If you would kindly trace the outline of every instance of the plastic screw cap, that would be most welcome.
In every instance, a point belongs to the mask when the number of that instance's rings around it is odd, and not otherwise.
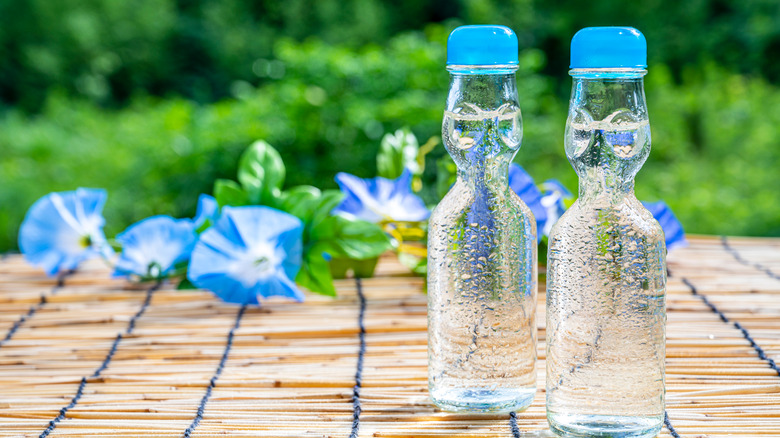
[[[470,25],[456,28],[449,36],[447,46],[447,65],[518,65],[518,42],[516,34],[509,27],[496,25]]]
[[[602,68],[647,68],[647,46],[645,36],[638,30],[631,27],[590,27],[582,29],[575,34],[571,42],[571,49],[570,68],[575,69]]]

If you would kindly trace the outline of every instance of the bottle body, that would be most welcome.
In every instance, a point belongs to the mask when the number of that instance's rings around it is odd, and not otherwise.
[[[633,179],[649,153],[651,140],[642,82],[643,70],[631,72],[576,71],[572,72],[575,79],[565,138],[567,156],[580,177],[579,198],[552,228],[548,242],[547,301],[547,415],[552,430],[562,436],[654,437],[661,429],[664,417],[665,341],[665,293],[666,283],[664,235],[659,224],[634,196]]]
[[[521,145],[522,127],[513,70],[488,74],[453,73],[449,96],[442,129],[445,146],[458,166],[458,180],[432,213],[429,224],[428,269],[429,390],[433,402],[445,410],[476,412],[509,412],[527,407],[534,397],[536,382],[536,336],[535,313],[537,278],[537,254],[536,223],[530,210],[508,186],[508,166]]]

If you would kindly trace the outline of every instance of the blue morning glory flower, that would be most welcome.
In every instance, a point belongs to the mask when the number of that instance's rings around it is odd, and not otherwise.
[[[341,189],[346,196],[342,203],[334,209],[332,213],[348,216],[376,223],[384,221],[413,222],[426,220],[431,215],[421,198],[413,194],[411,187],[412,173],[406,168],[400,177],[394,180],[381,177],[370,179],[363,179],[347,173],[338,173],[335,178]]]
[[[219,215],[219,207],[215,198],[205,194],[201,194],[199,198],[196,215],[193,221],[196,229],[200,228],[208,220],[210,220],[212,224],[216,221]]]
[[[47,274],[52,276],[60,272],[74,269],[84,260],[101,255],[107,256],[111,254],[111,249],[107,243],[102,229],[105,223],[102,212],[107,196],[106,190],[79,188],[74,191],[50,193],[37,201],[30,207],[20,228],[18,241],[20,249],[29,263],[43,268]]]
[[[154,216],[143,220],[129,227],[117,236],[116,240],[122,245],[122,252],[115,266],[114,276],[121,277],[138,276],[144,279],[156,279],[163,278],[172,272],[178,265],[187,261],[197,240],[197,235],[192,221],[188,219],[175,219],[169,216]]]
[[[543,228],[539,234],[549,236],[551,229],[554,224],[566,210],[565,200],[573,197],[572,193],[558,181],[554,179],[546,180],[542,185],[543,192],[542,195],[541,204],[546,210],[547,214],[547,218]]]
[[[534,182],[532,177],[518,164],[512,163],[509,168],[508,182],[509,186],[523,201],[531,210],[537,222],[537,230],[538,238],[541,238],[544,227],[548,217],[548,211],[542,203],[542,194]]]
[[[654,203],[642,202],[643,205],[651,212],[653,216],[660,224],[664,232],[667,251],[673,250],[674,248],[687,246],[687,242],[685,238],[683,227],[670,208],[662,200]]]
[[[198,287],[209,289],[226,302],[258,304],[258,297],[285,296],[301,301],[305,298],[294,282],[302,261],[302,242],[303,224],[297,217],[266,206],[245,206],[241,207],[223,207],[221,215],[212,227],[202,233],[193,251],[188,270],[188,279]]]

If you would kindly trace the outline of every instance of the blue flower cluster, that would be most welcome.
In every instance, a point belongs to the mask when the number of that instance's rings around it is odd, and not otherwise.
[[[194,219],[178,219],[168,216],[153,216],[130,226],[115,239],[122,249],[114,264],[114,276],[158,281],[186,272],[188,279],[196,286],[210,290],[227,302],[257,304],[258,298],[276,295],[302,300],[304,296],[293,281],[301,265],[302,239],[303,228],[300,220],[294,216],[268,207],[256,206],[226,207],[220,212],[214,198],[203,194],[199,200],[198,213]],[[112,263],[114,254],[103,233],[102,209],[106,199],[106,191],[81,188],[73,192],[52,193],[37,201],[28,212],[19,232],[19,245],[27,260],[34,265],[41,266],[50,275],[73,269],[86,259],[101,256]],[[210,225],[199,237],[198,228]]]
[[[388,177],[365,179],[346,173],[337,173],[336,180],[342,191],[322,191],[310,186],[300,186],[282,192],[284,166],[277,152],[267,143],[255,142],[243,156],[239,176],[242,186],[231,181],[219,180],[215,186],[216,199],[207,195],[200,195],[196,217],[179,219],[164,215],[150,217],[130,226],[112,241],[107,240],[103,232],[105,221],[101,213],[108,196],[104,190],[80,188],[74,191],[49,194],[37,201],[29,210],[19,232],[19,246],[28,261],[52,275],[75,269],[86,259],[101,257],[114,267],[114,276],[149,281],[186,277],[194,286],[210,290],[226,302],[258,304],[261,297],[280,296],[300,301],[305,297],[295,281],[314,291],[335,295],[328,263],[337,263],[337,259],[370,260],[390,248],[389,234],[394,238],[399,259],[417,273],[425,272],[425,248],[421,246],[430,210],[412,188],[414,178],[419,179],[422,169],[418,161],[414,172],[408,164],[415,154],[423,154],[415,141],[406,141],[401,147],[386,147],[379,157]],[[530,208],[536,219],[539,237],[548,235],[552,226],[563,213],[573,196],[560,182],[551,179],[540,185],[516,163],[509,167],[509,186]],[[685,244],[682,226],[665,203],[645,204],[664,228],[668,249]],[[416,246],[404,241],[410,237]]]
[[[334,209],[333,213],[365,220],[371,222],[417,222],[424,221],[430,216],[430,212],[421,198],[413,194],[411,188],[412,174],[409,169],[405,169],[399,178],[392,180],[381,177],[370,179],[363,179],[347,173],[340,173],[336,175],[336,180],[345,196],[341,204]]]

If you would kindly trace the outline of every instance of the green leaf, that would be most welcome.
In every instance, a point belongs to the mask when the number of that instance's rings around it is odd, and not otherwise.
[[[437,174],[436,189],[440,200],[445,196],[457,179],[457,167],[452,158],[448,156],[444,156],[437,161]]]
[[[323,249],[318,245],[314,245],[304,256],[303,263],[301,268],[295,279],[297,283],[313,292],[328,296],[336,296],[336,292],[328,263],[323,256]]]
[[[370,278],[374,276],[374,273],[378,264],[379,257],[375,257],[362,260],[356,260],[352,262],[352,269],[353,273],[356,278]]]
[[[380,150],[377,156],[377,168],[379,176],[391,179],[398,178],[403,172],[405,168],[409,168],[414,175],[420,174],[421,170],[418,160],[419,143],[413,133],[407,128],[397,130],[394,134],[387,133],[382,139],[380,145]]]
[[[211,219],[207,218],[196,230],[196,232],[199,236],[201,234],[213,225],[213,221]]]
[[[318,188],[311,186],[304,185],[295,187],[282,193],[278,204],[280,209],[297,217],[305,223],[310,222],[312,216],[320,202],[322,194]]]
[[[341,251],[341,254],[353,259],[364,259],[376,257],[393,248],[389,237],[378,224],[373,223],[361,220],[350,221],[340,218],[337,222],[337,244]]]
[[[185,278],[179,283],[178,287],[177,285],[177,290],[187,290],[198,289],[189,279]]]
[[[323,250],[335,257],[344,257],[356,260],[361,260],[375,257],[392,248],[389,236],[384,231],[380,225],[362,220],[351,220],[338,216],[330,216],[313,228],[311,232],[311,239],[319,245],[323,245]]]
[[[427,273],[427,258],[422,257],[418,257],[414,255],[402,252],[398,252],[398,259],[401,264],[408,268],[414,273],[418,275],[425,276]]]
[[[312,212],[310,223],[312,228],[316,227],[325,220],[331,217],[331,211],[339,205],[343,201],[345,194],[338,190],[324,190],[322,193]]]
[[[239,162],[238,179],[241,184],[249,195],[249,201],[254,204],[273,205],[275,199],[280,196],[285,177],[285,167],[281,157],[275,149],[263,140],[257,140],[243,154]]]
[[[373,277],[378,261],[378,257],[375,257],[362,260],[356,260],[338,257],[333,257],[329,263],[333,278],[340,279],[346,278],[349,271],[352,271],[355,278],[368,278]]]
[[[347,278],[348,272],[352,266],[352,263],[356,261],[347,258],[337,257],[333,257],[329,262],[330,271],[333,279],[343,279]]]
[[[425,169],[425,164],[426,156],[435,149],[435,148],[440,142],[440,136],[431,136],[426,143],[420,146],[417,154],[416,161],[418,168],[418,172],[413,174],[412,189],[415,192],[419,192],[423,189],[422,175]]]
[[[304,258],[301,270],[296,278],[297,283],[315,292],[335,297],[336,292],[333,286],[333,279],[329,262],[323,257],[323,253],[327,253],[334,257],[343,257],[356,260],[363,260],[378,256],[391,247],[389,238],[379,225],[364,221],[352,221],[340,216],[332,216],[331,211],[344,199],[344,194],[336,190],[328,190],[321,192],[312,186],[300,186],[284,193],[280,199],[283,209],[299,217],[305,223],[304,236]]]
[[[214,184],[214,188],[213,190],[214,196],[220,208],[227,205],[234,206],[238,206],[247,205],[249,202],[247,194],[235,181],[223,179],[217,179]]]

